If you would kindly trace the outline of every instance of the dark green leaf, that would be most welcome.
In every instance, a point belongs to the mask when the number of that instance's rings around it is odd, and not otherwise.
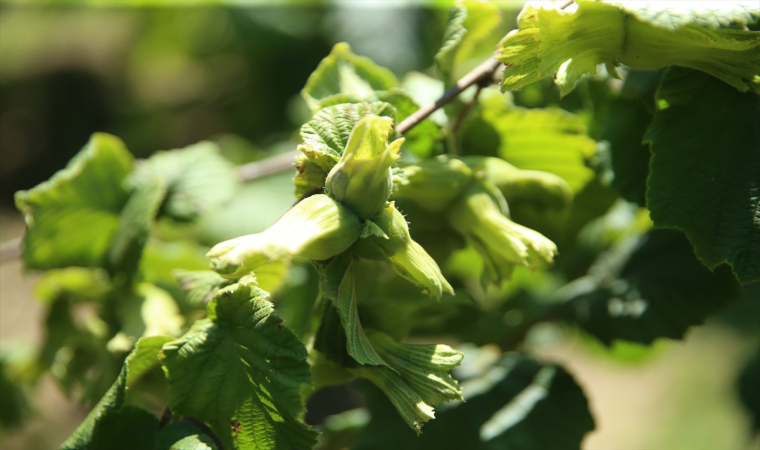
[[[132,169],[133,157],[126,149],[122,141],[111,135],[96,132],[85,147],[68,165],[49,180],[30,190],[16,193],[16,205],[24,214],[29,230],[24,241],[23,257],[26,267],[36,269],[51,269],[73,265],[89,267],[104,267],[113,237],[119,227],[119,214],[130,196],[122,185],[126,177]]]
[[[630,239],[601,256],[586,276],[572,282],[556,293],[558,298],[569,302],[566,308],[567,315],[607,345],[616,339],[647,343],[661,337],[680,339],[690,326],[703,323],[706,318],[739,298],[738,284],[726,266],[712,272],[702,265],[694,256],[692,249],[683,234],[674,230],[654,230],[644,235]]]
[[[217,450],[217,447],[209,436],[202,433],[195,427],[187,422],[179,421],[175,421],[160,430],[156,437],[154,448],[156,450]]]
[[[432,449],[457,449],[480,450],[513,449],[518,450],[579,448],[584,435],[595,427],[585,396],[569,374],[557,365],[543,365],[531,359],[508,353],[502,360],[479,375],[461,382],[466,402],[454,402],[438,409],[435,420],[426,425],[425,432],[418,438],[409,430],[403,429],[403,422],[392,414],[391,404],[376,392],[369,396],[369,403],[372,413],[372,421],[360,434],[353,448],[357,450],[377,448],[377,442],[383,442],[383,447],[401,450]]]
[[[649,174],[650,151],[648,146],[643,143],[643,137],[652,119],[655,105],[654,95],[663,71],[649,72],[632,70],[627,76],[620,97],[612,100],[605,114],[606,120],[602,123],[601,138],[609,143],[611,185],[628,201],[637,203],[642,206],[646,206],[646,180]]]
[[[158,419],[152,414],[132,406],[124,407],[129,382],[134,380],[130,371],[134,370],[136,377],[156,361],[161,342],[168,340],[164,336],[138,340],[133,352],[126,358],[117,380],[66,442],[62,443],[61,450],[75,450],[118,449],[152,448],[153,437],[158,427]]]
[[[727,261],[742,284],[760,280],[760,96],[752,93],[741,93],[724,83],[701,72],[672,67],[666,74],[657,95],[658,102],[669,107],[656,113],[654,120],[645,137],[652,150],[651,173],[648,181],[647,200],[654,226],[679,228],[687,234],[699,259],[711,269]]]
[[[9,376],[7,363],[2,359],[0,359],[0,406],[0,435],[6,430],[20,426],[30,411],[28,400],[21,385],[14,382]]]
[[[128,405],[117,410],[111,411],[103,415],[94,427],[90,443],[85,448],[89,450],[121,450],[152,449],[158,427],[158,419],[154,414],[134,406]]]
[[[316,433],[298,419],[304,408],[300,390],[312,382],[305,348],[289,330],[283,327],[267,299],[268,295],[248,279],[218,291],[208,306],[209,319],[197,321],[185,336],[164,346],[161,358],[170,386],[170,407],[174,413],[191,416],[207,422],[225,447],[240,449],[309,448],[315,443]]]

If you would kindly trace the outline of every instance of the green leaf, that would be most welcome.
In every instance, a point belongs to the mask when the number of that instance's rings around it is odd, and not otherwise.
[[[152,448],[145,443],[150,442],[158,426],[158,419],[152,414],[135,407],[125,405],[128,385],[157,362],[160,345],[171,339],[158,337],[140,339],[132,352],[125,360],[120,374],[116,381],[75,431],[61,446],[61,450],[89,450],[113,448]]]
[[[388,367],[364,367],[349,369],[352,373],[370,380],[384,391],[408,425],[419,434],[423,425],[434,417],[433,406],[453,400],[462,400],[461,390],[456,381],[447,373],[460,364],[464,355],[448,346],[442,344],[422,345],[401,344],[385,333],[371,332],[370,337],[371,341],[383,358],[388,361]]]
[[[209,436],[202,433],[194,426],[186,422],[178,421],[180,422],[172,422],[160,430],[156,437],[154,448],[156,450],[217,450],[217,447]]]
[[[498,59],[508,65],[503,75],[502,90],[515,90],[556,72],[555,82],[560,85],[562,95],[569,93],[585,73],[596,73],[598,64],[607,64],[609,69],[619,62],[633,69],[655,70],[672,65],[684,66],[706,72],[743,91],[749,90],[748,82],[760,72],[760,32],[720,28],[716,29],[701,21],[673,21],[668,15],[652,10],[644,14],[635,14],[618,5],[588,1],[577,1],[578,7],[575,12],[569,13],[554,9],[546,9],[528,4],[518,18],[518,30],[511,32],[500,42]],[[658,23],[661,16],[664,23]],[[729,13],[730,19],[736,15]]]
[[[501,22],[500,12],[495,4],[481,1],[456,1],[449,12],[447,27],[444,33],[443,43],[435,57],[436,65],[445,85],[449,88],[455,80],[454,75],[457,64],[473,56],[475,46],[486,38]]]
[[[510,449],[521,450],[567,448],[579,448],[584,435],[594,428],[594,422],[588,410],[587,402],[581,390],[570,375],[559,366],[539,363],[531,359],[514,354],[506,354],[500,361],[461,383],[466,402],[457,401],[440,407],[436,413],[437,418],[425,426],[425,433],[418,437],[403,427],[403,423],[392,415],[391,405],[378,394],[370,392],[368,401],[372,414],[372,421],[359,435],[352,448],[359,450],[376,448],[376,443],[382,440],[384,447],[405,450],[448,448],[483,450]]]
[[[664,71],[642,71],[632,70],[626,78],[620,96],[611,101],[602,126],[600,140],[608,141],[609,147],[610,165],[608,174],[603,176],[612,178],[608,181],[620,194],[626,200],[637,203],[642,206],[646,206],[646,180],[649,174],[650,153],[649,146],[642,142],[644,135],[652,120],[655,104],[654,95]]]
[[[219,147],[215,142],[204,141],[181,149],[157,152],[146,160],[138,163],[132,182],[138,186],[154,175],[161,177],[167,182],[168,193],[160,211],[178,220],[194,220],[200,215],[228,201],[233,197],[240,185],[239,179],[233,165],[221,155]]]
[[[304,143],[297,148],[304,154],[296,158],[296,165],[297,173],[294,180],[296,187],[296,196],[301,197],[312,189],[324,189],[325,179],[329,171],[337,164],[345,149],[351,132],[358,121],[367,114],[392,117],[396,116],[395,108],[387,103],[376,102],[372,103],[349,103],[332,106],[321,109],[312,119],[301,127],[300,134]]]
[[[566,301],[565,316],[577,322],[590,333],[608,345],[617,339],[649,344],[659,337],[681,339],[689,327],[703,323],[706,318],[739,298],[739,286],[725,266],[712,273],[697,260],[686,238],[680,232],[673,230],[653,230],[645,235],[630,239],[600,256],[589,271],[589,275],[575,280],[556,293],[557,299]]]
[[[679,228],[687,234],[699,259],[711,269],[727,261],[742,284],[760,280],[760,163],[760,96],[750,93],[740,93],[720,81],[700,72],[674,68],[668,71],[657,94],[658,100],[670,106],[656,113],[652,124],[645,137],[652,150],[651,173],[648,181],[647,200],[654,226]]]
[[[232,283],[213,271],[208,270],[192,271],[178,269],[173,272],[182,289],[186,292],[188,300],[194,304],[208,303],[211,299],[216,290]]]
[[[595,174],[584,162],[595,152],[596,143],[589,137],[580,117],[559,109],[527,109],[513,106],[496,93],[484,91],[481,100],[484,120],[492,125],[500,138],[499,156],[520,169],[550,172],[562,177],[569,185],[574,193],[580,191]]]
[[[386,90],[398,86],[398,81],[391,71],[375,64],[371,59],[353,54],[350,47],[347,43],[338,43],[333,48],[330,54],[322,60],[317,68],[310,76],[301,94],[311,111],[315,113],[326,106],[355,101],[372,101],[378,99],[369,99],[378,91]]]
[[[177,414],[191,416],[208,423],[225,448],[238,449],[311,448],[316,441],[316,433],[298,419],[304,408],[301,393],[302,387],[311,385],[311,378],[306,349],[289,330],[281,326],[264,291],[258,289],[253,280],[244,280],[217,292],[208,307],[208,319],[197,321],[185,336],[165,345],[160,357],[170,386],[170,409]],[[233,421],[240,425],[233,430],[230,425]]]
[[[23,424],[30,411],[28,399],[21,385],[14,382],[8,374],[8,365],[4,359],[0,359],[0,405],[3,405],[0,409],[0,435],[7,430],[18,427]]]
[[[126,383],[127,388],[132,386],[146,373],[155,366],[159,364],[158,355],[164,345],[174,339],[168,336],[152,336],[139,339],[136,344],[132,352],[128,357],[127,361],[129,370],[127,374]]]
[[[102,416],[93,430],[91,441],[85,448],[89,450],[119,450],[152,449],[159,423],[156,415],[135,406],[127,405],[117,410],[109,412]]]
[[[143,249],[150,235],[154,221],[163,200],[166,195],[166,182],[157,176],[150,176],[135,189],[121,212],[118,226],[115,232],[109,254],[107,266],[111,272],[121,272],[131,275],[136,271],[140,263]]]
[[[77,267],[66,267],[68,268],[50,270],[44,273],[35,284],[34,291],[35,296],[47,302],[52,302],[64,295],[74,299],[84,301],[99,301],[106,295],[111,288],[109,276],[105,270]]]
[[[132,169],[133,157],[126,149],[122,141],[108,134],[96,133],[78,155],[70,161],[66,168],[58,172],[49,180],[30,190],[17,192],[15,197],[17,207],[24,215],[29,229],[23,244],[23,257],[26,267],[43,270],[68,266],[105,267],[112,240],[119,226],[119,215],[129,196],[128,192],[122,187],[123,181]]]
[[[389,70],[377,65],[368,58],[354,55],[347,43],[338,43],[310,77],[301,93],[313,115],[325,107],[351,103],[384,102],[396,108],[398,114],[384,114],[397,119],[397,124],[419,109],[419,105],[403,90],[398,87],[398,80]],[[424,120],[407,133],[405,146],[412,150],[417,156],[423,158],[429,155],[440,136],[439,128],[428,120]]]
[[[346,351],[357,363],[369,365],[388,365],[373,347],[363,328],[358,315],[357,301],[355,287],[355,273],[352,254],[349,252],[345,252],[328,261],[313,261],[319,274],[319,280],[320,296],[330,301],[337,311],[346,336]]]

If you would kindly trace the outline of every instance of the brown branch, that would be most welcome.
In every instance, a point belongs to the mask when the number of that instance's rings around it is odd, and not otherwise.
[[[301,153],[297,150],[293,150],[288,152],[276,155],[262,160],[249,163],[241,166],[237,168],[239,177],[243,181],[249,181],[264,177],[293,167],[295,157]]]
[[[502,63],[494,58],[490,58],[478,66],[459,80],[436,101],[424,106],[397,125],[396,131],[399,135],[403,135],[435,111],[454,100],[460,94],[471,85],[482,82],[492,77],[496,70]]]

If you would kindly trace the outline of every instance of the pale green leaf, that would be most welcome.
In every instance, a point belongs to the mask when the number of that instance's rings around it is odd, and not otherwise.
[[[88,301],[96,301],[102,299],[111,288],[109,276],[105,270],[95,268],[70,267],[62,269],[56,269],[45,272],[35,284],[34,291],[35,296],[47,302],[53,302],[62,295],[66,295],[73,299]]]
[[[208,307],[208,319],[197,321],[185,336],[164,346],[161,359],[170,387],[170,408],[177,414],[192,416],[207,423],[226,447],[240,449],[311,448],[315,441],[316,434],[298,418],[303,412],[302,388],[311,384],[311,377],[305,348],[291,332],[280,324],[280,320],[275,314],[265,292],[257,288],[252,280],[244,280],[217,292]],[[239,425],[236,432],[230,428],[230,421],[236,421]]]
[[[338,43],[333,48],[330,54],[322,60],[317,68],[310,76],[301,94],[312,112],[316,113],[325,106],[357,101],[374,101],[378,99],[371,99],[375,91],[388,90],[398,85],[398,81],[391,71],[375,64],[371,59],[353,54],[350,47],[347,43]]]
[[[746,284],[760,279],[760,125],[760,97],[752,93],[740,93],[718,80],[700,72],[672,67],[666,75],[657,94],[658,100],[667,104],[668,108],[657,112],[644,140],[651,143],[652,156],[647,187],[647,202],[655,226],[679,228],[684,231],[692,243],[697,257],[711,269],[725,262],[729,264],[740,281]]]
[[[384,367],[366,367],[349,369],[352,373],[367,378],[384,391],[409,427],[419,434],[422,426],[435,416],[433,406],[453,400],[462,400],[461,390],[456,381],[447,373],[460,364],[464,355],[448,346],[441,344],[422,345],[402,344],[386,334],[378,332],[372,332],[369,337],[380,353],[394,371]]]
[[[654,1],[628,0],[606,0],[607,3],[619,5],[627,11],[641,19],[663,27],[674,29],[689,24],[695,24],[706,27],[715,28],[737,26],[743,26],[760,19],[760,9],[755,2],[743,0],[723,0],[719,2],[704,3],[700,2],[683,2],[679,0],[658,0]]]
[[[716,28],[699,20],[675,21],[670,19],[668,14],[659,14],[660,5],[640,14],[634,14],[615,4],[579,0],[577,10],[571,13],[530,4],[526,5],[518,19],[519,30],[512,31],[500,42],[498,59],[508,66],[503,75],[502,90],[514,90],[545,77],[556,75],[555,80],[561,87],[562,95],[569,93],[585,73],[596,73],[598,64],[607,64],[610,68],[619,62],[633,69],[654,70],[673,65],[688,67],[706,72],[743,91],[749,89],[748,82],[760,72],[760,32],[721,28]],[[736,16],[730,12],[729,19]]]
[[[472,57],[475,46],[486,38],[501,22],[500,12],[495,4],[483,1],[456,1],[449,12],[447,27],[444,33],[443,43],[435,57],[436,65],[445,85],[450,87],[455,80],[454,75],[457,64]]]
[[[132,182],[139,185],[151,174],[157,175],[167,181],[168,193],[160,211],[178,220],[193,220],[201,214],[230,200],[234,195],[241,184],[232,164],[222,156],[218,145],[213,142],[204,141],[181,149],[157,152],[146,160],[138,163]]]
[[[580,117],[560,109],[528,109],[512,106],[500,96],[490,92],[485,92],[482,96],[483,118],[496,130],[500,139],[499,156],[520,169],[549,172],[558,175],[566,181],[574,193],[580,191],[595,174],[586,164],[586,160],[593,155],[596,147],[595,141],[588,137],[586,129]]]
[[[150,283],[142,283],[138,285],[136,290],[143,298],[140,308],[141,317],[144,324],[144,329],[143,336],[147,337],[159,335],[179,336],[182,330],[184,323],[184,319],[176,302],[169,292]]]
[[[210,270],[205,270],[191,271],[178,269],[173,272],[182,289],[186,292],[187,297],[190,302],[194,304],[208,303],[217,289],[233,283],[215,272]]]
[[[23,244],[23,257],[26,267],[45,270],[73,265],[89,267],[105,267],[112,240],[119,225],[119,216],[130,194],[122,185],[124,180],[132,169],[133,157],[126,149],[122,141],[111,135],[96,133],[78,155],[62,170],[57,173],[49,180],[30,190],[16,193],[16,205],[24,215],[29,229]]]

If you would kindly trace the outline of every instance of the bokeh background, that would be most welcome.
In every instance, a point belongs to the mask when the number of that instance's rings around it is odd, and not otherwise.
[[[135,155],[145,158],[155,151],[182,147],[204,139],[218,141],[227,157],[239,165],[296,148],[298,127],[310,116],[299,94],[310,73],[336,42],[347,41],[355,53],[370,57],[402,78],[409,70],[433,74],[433,57],[441,43],[449,2],[364,2],[358,1],[264,3],[245,8],[206,6],[118,8],[45,4],[0,4],[0,243],[22,236],[24,224],[13,203],[13,192],[33,187],[63,167],[96,130],[119,135]],[[748,438],[750,420],[736,397],[733,381],[758,342],[758,336],[748,336],[718,319],[691,331],[683,342],[661,341],[649,349],[628,343],[608,349],[576,331],[547,325],[533,330],[526,342],[539,357],[563,363],[586,391],[598,428],[584,440],[585,449],[735,449],[760,448],[760,440]],[[200,227],[199,240],[207,243],[258,231],[271,224],[293,201],[292,172],[286,172],[248,183],[239,197]],[[47,377],[32,394],[31,417],[21,428],[2,431],[0,449],[39,450],[57,448],[88,412],[73,398],[67,399]],[[35,274],[22,272],[20,261],[11,260],[0,265],[0,354],[9,357],[41,342],[43,307],[32,296]],[[502,36],[511,28],[523,2],[500,2],[504,17]]]

